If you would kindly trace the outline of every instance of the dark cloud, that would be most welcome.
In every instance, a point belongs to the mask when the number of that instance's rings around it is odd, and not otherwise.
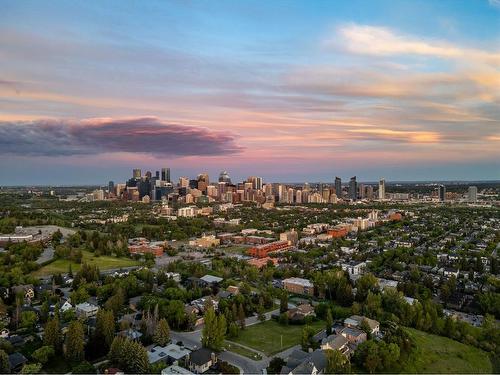
[[[142,117],[129,119],[91,119],[78,121],[66,120],[42,120],[25,122],[9,121],[0,123],[0,154],[6,154],[40,156],[61,156],[95,154],[110,152],[122,152],[145,153],[161,156],[202,156],[234,154],[243,150],[236,144],[233,135],[210,130],[206,128],[166,123],[154,117]]]

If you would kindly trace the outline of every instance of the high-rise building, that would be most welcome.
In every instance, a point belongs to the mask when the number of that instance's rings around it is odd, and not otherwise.
[[[342,197],[342,191],[341,178],[339,177],[335,177],[335,192],[337,197],[340,198]]]
[[[169,183],[171,182],[170,175],[170,168],[162,168],[161,171],[161,180]]]
[[[349,198],[354,201],[357,199],[357,185],[356,176],[352,176],[349,183]]]
[[[373,199],[373,186],[369,185],[366,188],[366,192],[365,194],[366,198],[370,200]]]
[[[385,198],[385,179],[381,178],[379,182],[378,197],[379,200],[384,200]]]
[[[263,185],[263,181],[261,177],[253,176],[249,177],[248,177],[247,181],[251,183],[252,183],[252,185],[253,189],[257,190],[261,190]]]
[[[133,178],[136,179],[140,179],[142,176],[141,169],[133,169]]]
[[[179,187],[181,188],[185,188],[189,187],[189,178],[187,177],[180,177],[179,180]]]
[[[206,190],[209,184],[209,177],[208,173],[202,173],[197,176],[198,184],[198,189],[202,191],[202,192],[206,192]]]
[[[439,188],[439,199],[442,203],[443,202],[446,200],[446,189],[444,185],[440,185]]]
[[[109,181],[108,186],[108,191],[109,193],[113,193],[114,195],[114,183],[113,181]]]
[[[475,186],[470,186],[468,189],[468,201],[472,203],[476,203],[477,201],[477,187]]]
[[[219,176],[219,182],[225,182],[227,184],[231,184],[231,179],[227,171],[222,171]]]
[[[281,183],[278,187],[278,198],[279,202],[286,202],[287,200],[287,190],[285,185],[281,185]]]
[[[363,184],[359,184],[358,187],[358,196],[361,198],[359,199],[364,199],[365,197],[365,185]]]

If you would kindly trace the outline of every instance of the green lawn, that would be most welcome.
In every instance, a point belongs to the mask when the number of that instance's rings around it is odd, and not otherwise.
[[[95,264],[102,270],[126,267],[135,266],[140,264],[140,262],[125,257],[119,258],[111,256],[106,256],[94,257],[93,253],[86,251],[82,251],[83,256],[82,259],[82,263]],[[75,272],[81,268],[81,264],[74,263],[64,259],[58,259],[42,267],[33,273],[34,276],[45,276],[60,273],[64,273],[68,272],[70,262],[71,263],[72,271]]]
[[[263,358],[259,354],[255,352],[236,344],[232,342],[228,342],[226,341],[224,345],[227,350],[238,354],[244,356],[253,360],[260,360]]]
[[[410,357],[403,366],[400,372],[409,373],[456,373],[460,374],[467,373],[493,373],[492,364],[487,353],[481,350],[444,337],[434,335],[413,329],[407,329],[416,342],[416,350]]]
[[[295,345],[300,344],[302,333],[303,325],[282,325],[273,320],[268,320],[268,321],[250,326],[241,332],[238,338],[231,340],[233,341],[247,346],[265,353],[267,355],[275,354]],[[325,327],[325,323],[322,321],[316,321],[310,325],[318,332]]]

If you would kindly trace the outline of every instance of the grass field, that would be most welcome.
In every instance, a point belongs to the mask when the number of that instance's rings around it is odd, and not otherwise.
[[[415,340],[416,344],[416,350],[410,357],[403,366],[400,372],[409,373],[456,373],[460,374],[467,373],[493,373],[492,364],[487,353],[481,350],[444,337],[434,335],[408,328],[408,331]]]
[[[302,336],[303,325],[282,325],[273,320],[270,320],[265,322],[249,326],[245,330],[241,331],[239,337],[231,341],[233,341],[247,346],[265,353],[267,355],[275,354],[295,345],[299,344]],[[310,325],[318,332],[325,327],[325,323],[322,321],[317,321]]]
[[[102,270],[119,268],[139,265],[139,262],[128,258],[119,258],[111,256],[106,256],[94,257],[93,253],[86,251],[82,251],[82,263],[95,264]],[[58,259],[42,267],[33,273],[34,276],[45,276],[60,273],[64,273],[68,272],[70,262],[71,263],[72,271],[75,272],[81,268],[81,264],[74,263],[64,259]]]
[[[236,344],[232,342],[227,342],[226,340],[225,345],[224,345],[226,349],[230,351],[254,360],[260,360],[263,358],[259,354],[255,352]]]

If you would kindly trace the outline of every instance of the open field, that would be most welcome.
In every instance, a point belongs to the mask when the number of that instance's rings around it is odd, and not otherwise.
[[[258,353],[250,350],[234,343],[226,340],[225,344],[225,348],[228,350],[254,360],[260,360],[263,358]]]
[[[82,263],[95,264],[102,270],[112,269],[126,267],[136,266],[140,264],[139,262],[128,258],[119,258],[111,256],[103,256],[95,257],[93,253],[87,251],[83,251]],[[73,273],[77,271],[81,268],[81,264],[80,264],[63,259],[58,259],[42,267],[33,273],[33,275],[38,277],[61,273],[67,273],[69,268],[70,262]]]
[[[273,320],[270,320],[265,322],[253,325],[240,332],[240,334],[238,338],[231,340],[233,341],[247,346],[263,352],[267,355],[271,355],[277,353],[295,345],[299,344],[302,336],[302,330],[305,325],[282,325]],[[318,332],[325,327],[325,323],[322,321],[317,321],[310,325]]]
[[[417,348],[403,366],[400,372],[410,373],[493,373],[492,365],[489,357],[487,353],[481,350],[444,337],[434,335],[413,329],[408,328],[407,330],[415,340]]]

